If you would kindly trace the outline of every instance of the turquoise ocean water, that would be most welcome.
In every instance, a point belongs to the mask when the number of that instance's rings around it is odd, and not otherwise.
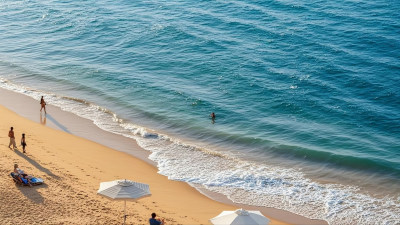
[[[400,224],[400,1],[385,0],[337,1],[312,0],[308,1],[280,0],[258,1],[122,1],[16,1],[2,0],[0,4],[0,87],[22,93],[37,99],[42,95],[52,104],[91,120],[103,129],[135,139],[145,149],[151,152],[150,158],[157,162],[160,174],[226,195],[235,202],[285,209],[311,218],[325,219],[332,224]],[[212,111],[218,116],[213,124],[209,117]]]

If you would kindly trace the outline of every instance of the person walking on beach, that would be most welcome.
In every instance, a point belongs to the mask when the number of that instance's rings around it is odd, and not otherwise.
[[[27,145],[25,139],[25,135],[23,132],[21,140],[21,144],[23,148],[23,153],[26,153],[25,148]]]
[[[45,103],[44,98],[42,95],[40,102],[41,107],[40,111],[41,113],[43,108],[46,115],[47,114],[46,111],[46,101]]]
[[[9,132],[8,135],[10,139],[10,142],[8,147],[11,149],[11,145],[13,145],[13,149],[17,148],[16,144],[15,139],[13,128],[14,127],[11,127]]]
[[[164,223],[164,219],[160,220],[161,219],[155,219],[156,217],[156,213],[152,213],[151,215],[152,219],[151,217],[149,220],[150,225],[163,225]]]

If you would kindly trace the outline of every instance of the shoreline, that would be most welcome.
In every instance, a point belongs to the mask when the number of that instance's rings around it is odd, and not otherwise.
[[[8,90],[0,88],[0,104],[22,117],[50,128],[59,130],[63,132],[71,134],[102,145],[112,149],[117,152],[121,152],[143,161],[155,169],[157,175],[157,165],[148,158],[149,152],[139,147],[135,140],[105,131],[99,128],[89,120],[77,116],[72,113],[61,110],[60,108],[48,105],[47,109],[48,113],[44,118],[39,116],[39,105],[37,101],[30,97],[25,95]],[[260,210],[268,217],[279,221],[292,224],[327,224],[327,221],[309,219],[283,210],[271,208],[250,206],[234,203],[224,196],[205,190],[200,187],[193,187],[199,195],[205,196],[213,201],[225,204],[235,208],[242,208]],[[191,188],[193,186],[183,182],[180,182]],[[25,104],[19,104],[23,102]]]

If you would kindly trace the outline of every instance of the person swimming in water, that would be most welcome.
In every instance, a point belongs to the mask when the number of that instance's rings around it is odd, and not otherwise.
[[[214,112],[213,111],[210,115],[211,119],[215,120],[216,116]]]
[[[215,120],[216,116],[214,112],[213,111],[210,115],[213,125],[215,122]]]

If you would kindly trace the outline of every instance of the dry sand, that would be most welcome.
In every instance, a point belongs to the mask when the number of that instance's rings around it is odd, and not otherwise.
[[[1,224],[120,224],[123,220],[123,202],[109,200],[96,194],[100,182],[121,179],[128,179],[149,184],[153,196],[141,199],[136,202],[127,202],[127,224],[147,224],[151,213],[156,212],[160,217],[165,218],[166,224],[210,224],[209,219],[217,215],[224,210],[234,210],[240,206],[215,201],[201,194],[194,188],[184,182],[172,181],[157,173],[157,169],[148,160],[144,161],[124,152],[118,151],[92,141],[71,134],[70,130],[54,129],[50,123],[46,125],[35,122],[23,117],[0,105],[0,152],[0,205],[0,214]],[[272,224],[294,223],[299,224],[321,224],[325,221],[310,220],[281,210],[271,209],[266,210],[261,209],[264,214],[272,220]],[[45,180],[45,184],[33,187],[21,187],[14,184],[9,174],[12,170],[14,163],[18,163],[20,167],[28,173]],[[17,145],[19,144],[22,132],[26,134],[27,148],[27,154],[22,154],[22,146],[18,146],[18,150],[12,150],[8,148],[9,139],[7,136],[10,126],[14,127]],[[131,147],[136,149],[140,158],[146,155],[137,145],[129,143]],[[116,138],[113,144],[117,147],[125,142]],[[79,125],[68,128],[79,130]],[[96,131],[100,134],[95,136],[102,137],[101,131]],[[39,118],[39,107],[36,111]]]

